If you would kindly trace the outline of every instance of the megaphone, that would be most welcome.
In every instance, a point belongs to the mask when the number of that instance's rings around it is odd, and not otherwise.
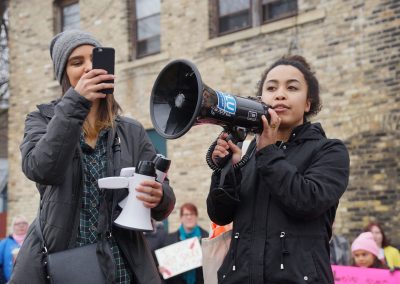
[[[156,176],[156,172],[154,164],[152,161],[140,161],[135,168],[127,168],[123,171],[121,171],[121,176],[117,177],[111,177],[103,178],[98,180],[99,188],[115,189],[122,188],[129,188],[129,193],[125,203],[123,209],[118,217],[114,222],[116,225],[127,229],[145,231],[152,231],[153,228],[151,220],[151,210],[143,205],[143,202],[136,198],[136,192],[135,188],[144,180],[155,180]]]
[[[171,162],[171,160],[167,159],[164,155],[160,154],[156,154],[156,155],[153,160],[153,162],[155,166],[156,176],[155,180],[159,182],[159,183],[163,183],[163,182],[167,175]],[[120,174],[121,177],[130,177],[134,176],[135,171],[135,167],[130,167],[126,168],[122,168]],[[128,196],[118,203],[121,208],[124,208],[127,202],[129,196]],[[131,195],[130,198],[132,197]]]
[[[150,102],[150,112],[153,125],[156,131],[163,137],[167,139],[175,139],[180,137],[189,131],[192,126],[203,124],[213,124],[223,126],[227,132],[243,128],[246,132],[261,133],[263,128],[261,117],[263,114],[269,119],[268,110],[269,106],[263,103],[254,97],[245,98],[214,90],[202,82],[200,74],[198,70],[194,64],[186,60],[174,60],[166,65],[159,74],[154,84],[151,95]],[[245,137],[238,137],[243,141]]]

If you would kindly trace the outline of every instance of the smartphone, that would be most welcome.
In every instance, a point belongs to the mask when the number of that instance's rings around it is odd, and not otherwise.
[[[96,47],[93,49],[92,64],[92,68],[95,69],[102,69],[106,70],[109,74],[114,74],[115,56],[115,52],[114,48],[106,47]],[[103,93],[106,94],[112,94],[114,91],[113,87],[112,89],[104,89],[99,91]],[[103,81],[106,83],[114,83],[114,80],[106,80],[108,81]]]

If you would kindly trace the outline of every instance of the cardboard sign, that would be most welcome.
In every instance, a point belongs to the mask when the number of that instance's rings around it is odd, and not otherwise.
[[[400,284],[400,271],[392,272],[388,269],[364,268],[348,266],[340,266],[332,265],[332,268],[334,275],[335,284]]]
[[[157,250],[155,252],[159,265],[162,269],[161,273],[162,273],[164,280],[174,276],[182,273],[196,268],[202,266],[202,253],[200,243],[198,237],[194,237],[173,244]]]

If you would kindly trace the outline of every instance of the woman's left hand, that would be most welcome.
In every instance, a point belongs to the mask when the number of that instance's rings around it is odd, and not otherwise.
[[[270,123],[264,115],[262,117],[263,127],[263,131],[260,135],[257,141],[257,145],[256,147],[257,151],[269,145],[274,144],[276,143],[277,139],[278,131],[281,121],[280,117],[277,114],[274,110],[270,108],[268,111],[270,115]]]
[[[144,194],[139,194],[135,197],[139,200],[142,201],[145,207],[148,208],[153,208],[157,206],[160,202],[163,196],[163,193],[162,184],[156,181],[146,180],[142,182],[136,187],[136,191]]]

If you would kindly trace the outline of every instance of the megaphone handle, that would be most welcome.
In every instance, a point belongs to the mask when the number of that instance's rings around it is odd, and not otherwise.
[[[227,162],[231,160],[233,153],[229,148],[228,150],[229,154],[222,158],[218,157],[215,158],[216,161],[218,166],[221,168],[225,166]],[[237,144],[239,142],[236,138],[231,132],[226,138],[225,140],[227,141],[231,140],[234,144]]]
[[[226,156],[222,158],[220,157],[216,157],[215,159],[218,166],[219,167],[221,168],[225,166],[227,162],[231,160],[232,158],[233,153],[232,152],[229,148],[228,152],[230,152]]]

